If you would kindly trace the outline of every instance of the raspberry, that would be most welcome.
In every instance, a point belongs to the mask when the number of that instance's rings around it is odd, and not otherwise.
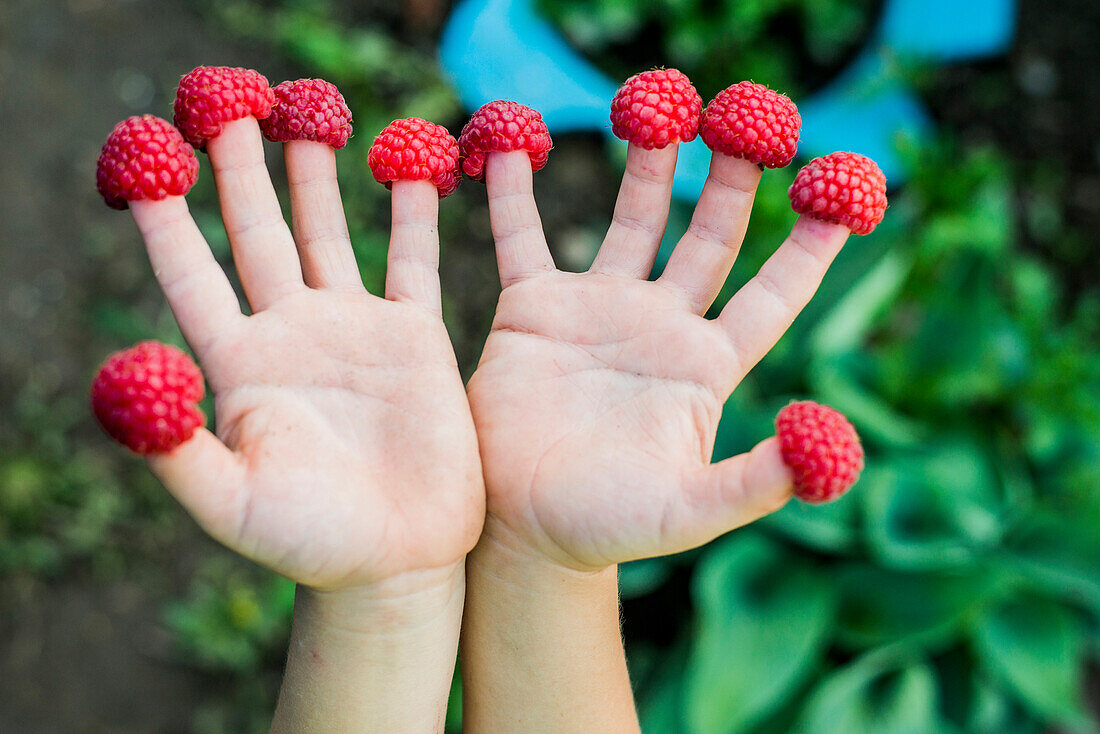
[[[422,119],[413,117],[393,121],[377,136],[368,154],[368,164],[376,181],[392,189],[392,182],[398,180],[430,180],[437,188],[440,199],[454,192],[461,180],[458,143],[445,127]]]
[[[521,150],[528,152],[533,172],[545,166],[553,142],[540,113],[517,102],[498,100],[486,104],[477,110],[462,130],[458,140],[462,170],[474,180],[483,180],[486,154],[490,152],[507,152]]]
[[[823,221],[846,226],[854,234],[864,235],[870,233],[883,218],[887,204],[885,175],[871,159],[855,153],[837,152],[814,159],[799,171],[788,192],[794,211]]]
[[[723,90],[706,106],[700,127],[700,134],[707,147],[716,152],[743,159],[768,168],[782,168],[789,164],[796,153],[801,125],[801,118],[796,106],[789,97],[749,81],[742,81]]]
[[[856,430],[843,414],[830,407],[810,401],[791,402],[778,413],[775,423],[782,459],[794,474],[794,494],[807,503],[824,503],[838,498],[856,482],[864,466],[864,453]]]
[[[702,99],[686,75],[675,69],[657,69],[636,74],[625,81],[611,103],[611,119],[614,136],[646,149],[660,149],[676,142],[687,142],[695,139],[699,127]]]
[[[300,79],[296,81],[284,81],[273,88],[274,102],[270,114],[260,124],[264,137],[274,142],[305,140],[326,143],[336,150],[345,146],[352,132],[351,113],[343,97],[334,85],[321,79]]]
[[[109,435],[138,454],[151,454],[168,452],[190,439],[197,428],[205,425],[205,416],[196,406],[204,397],[203,378],[198,368],[188,355],[174,347],[154,341],[146,341],[109,356],[94,378],[91,394],[92,409],[99,422]]]
[[[199,164],[193,149],[170,123],[152,115],[130,117],[116,125],[103,147],[97,163],[97,189],[111,208],[126,209],[130,200],[161,200],[169,196],[181,196],[187,193],[197,180]]]
[[[262,120],[270,115],[274,97],[266,78],[257,71],[236,67],[200,66],[183,76],[178,86],[174,109],[174,121],[186,140],[200,150],[204,149],[207,141],[219,135],[225,123],[251,116]]]

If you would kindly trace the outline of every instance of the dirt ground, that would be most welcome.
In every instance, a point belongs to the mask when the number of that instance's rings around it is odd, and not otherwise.
[[[0,397],[6,414],[16,388],[32,381],[48,400],[84,393],[88,370],[103,355],[93,354],[86,310],[106,283],[117,293],[150,277],[133,256],[113,257],[139,245],[131,220],[104,209],[94,186],[95,161],[102,138],[118,119],[152,109],[170,117],[172,95],[181,72],[201,63],[258,64],[263,51],[211,35],[184,2],[101,0],[8,0],[0,5],[0,314]],[[165,734],[190,731],[193,712],[204,697],[204,681],[172,661],[167,631],[159,626],[160,608],[187,575],[183,568],[177,578],[135,578],[102,584],[82,570],[48,584],[29,579],[4,584],[0,616],[0,731],[24,734],[161,732]],[[195,532],[184,532],[199,553],[211,550]]]

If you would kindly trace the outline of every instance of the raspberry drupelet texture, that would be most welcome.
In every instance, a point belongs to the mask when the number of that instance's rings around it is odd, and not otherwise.
[[[399,180],[429,180],[436,186],[441,199],[454,192],[461,180],[458,143],[445,127],[416,117],[394,120],[377,136],[368,154],[368,163],[376,181],[392,189],[392,182]]]
[[[857,480],[864,466],[864,453],[856,430],[843,414],[832,408],[809,400],[789,404],[780,411],[775,422],[782,460],[792,471],[794,478],[794,495],[807,503],[823,503],[836,499],[847,491]]]
[[[284,81],[273,88],[274,101],[270,115],[261,121],[260,126],[265,137],[274,142],[284,142],[304,140],[326,143],[335,149],[343,149],[352,133],[352,117],[344,98],[335,85],[321,79],[300,79],[295,81]]]
[[[552,145],[552,139],[540,113],[526,106],[513,101],[498,100],[486,104],[477,110],[462,130],[458,140],[462,170],[474,180],[483,180],[486,155],[490,152],[526,151],[529,155],[533,172],[537,171],[546,165]]]
[[[702,104],[702,99],[686,75],[675,69],[658,69],[640,73],[628,78],[619,89],[611,104],[611,121],[614,135],[634,145],[647,149],[662,149],[673,143],[692,141],[698,133]]]
[[[886,178],[875,162],[859,153],[837,152],[814,159],[800,170],[788,192],[794,211],[822,221],[845,226],[854,234],[863,235],[870,233],[883,219],[887,205]]]
[[[100,424],[110,436],[136,453],[145,455],[169,452],[192,437],[196,429],[204,425],[206,416],[196,407],[204,395],[203,378],[198,368],[188,355],[172,346],[153,341],[146,341],[110,356],[100,368],[93,381],[91,393],[92,409]]]
[[[170,123],[152,115],[130,117],[116,125],[103,147],[97,163],[97,189],[111,208],[126,209],[130,200],[161,200],[169,196],[181,196],[187,193],[197,180],[199,164],[193,149]]]
[[[787,96],[750,81],[742,81],[723,90],[708,104],[702,115],[700,134],[704,142],[712,151],[743,159],[768,168],[781,168],[788,165],[796,154],[801,125],[801,117],[794,102]]]
[[[250,116],[262,120],[270,115],[275,96],[266,78],[257,71],[238,67],[200,66],[183,76],[178,86],[174,109],[174,121],[186,140],[198,149],[203,150],[207,141],[219,135],[225,123]]]

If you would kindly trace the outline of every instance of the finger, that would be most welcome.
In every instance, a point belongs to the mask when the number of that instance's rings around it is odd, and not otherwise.
[[[252,118],[244,118],[225,125],[221,133],[207,143],[207,150],[214,173],[225,227],[243,288],[253,311],[263,310],[280,298],[305,287],[292,235],[284,219],[264,161],[263,145],[258,123]]]
[[[663,237],[668,218],[678,145],[671,145],[663,149],[646,150],[629,144],[625,172],[616,203],[612,223],[591,268],[594,272],[640,278],[648,277]]]
[[[803,216],[797,221],[788,238],[766,262],[757,274],[736,293],[722,310],[718,321],[733,343],[738,358],[740,373],[735,376],[738,382],[775,344],[813,296],[828,268],[845,243],[850,233],[848,229],[840,225],[825,223]]]
[[[189,213],[184,197],[177,196],[158,201],[134,201],[130,203],[131,212],[144,240],[152,268],[184,337],[202,362],[211,343],[229,327],[243,317],[239,303],[230,283]]]
[[[440,285],[438,273],[439,255],[438,216],[438,191],[430,181],[394,181],[392,187],[392,216],[390,242],[388,253],[385,294],[388,300],[417,303],[439,313],[441,309]]]
[[[546,242],[533,194],[533,178],[529,155],[522,150],[506,153],[490,153],[487,158],[485,177],[487,189],[491,225],[495,243],[499,270],[502,286],[507,287],[515,282],[554,270],[554,264]]]
[[[305,283],[312,288],[363,288],[361,277],[354,257],[338,184],[335,151],[328,144],[311,141],[292,141],[284,144],[292,218],[293,235],[296,242]]]
[[[749,452],[710,465],[689,476],[685,483],[682,505],[690,509],[679,520],[684,529],[682,533],[682,549],[693,548],[731,530],[745,525],[782,508],[793,495],[793,478],[782,460],[777,439],[772,437],[760,443]]]
[[[683,293],[696,313],[704,314],[717,296],[735,261],[747,228],[756,190],[762,173],[757,166],[745,160],[715,153],[712,158],[708,176],[688,229],[675,248],[659,281]]]
[[[148,461],[150,468],[166,488],[210,535],[224,544],[231,545],[237,541],[247,506],[246,463],[207,429],[200,427],[188,441],[169,453],[150,456]]]

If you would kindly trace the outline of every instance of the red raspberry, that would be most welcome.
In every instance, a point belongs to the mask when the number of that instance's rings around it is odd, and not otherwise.
[[[174,347],[154,341],[147,341],[109,356],[94,378],[91,393],[92,409],[99,422],[109,435],[138,454],[166,453],[190,439],[197,428],[205,425],[205,416],[196,406],[204,397],[203,378],[198,368],[188,355]]]
[[[486,104],[477,110],[462,130],[458,140],[463,171],[474,180],[483,180],[486,154],[490,152],[507,152],[521,150],[528,152],[533,171],[537,171],[546,165],[552,145],[552,140],[540,113],[524,105],[511,101],[498,100]]]
[[[300,79],[296,81],[284,81],[273,88],[274,100],[270,116],[266,117],[260,124],[264,137],[274,142],[305,140],[326,143],[336,150],[345,146],[352,132],[351,113],[343,97],[334,85],[321,79]]]
[[[846,226],[853,234],[864,235],[870,233],[883,218],[887,205],[885,176],[873,160],[855,153],[837,152],[814,159],[800,170],[788,192],[794,211],[822,221]]]
[[[422,119],[413,117],[393,121],[377,136],[368,154],[368,164],[376,181],[392,189],[392,182],[398,180],[429,180],[436,186],[441,199],[454,192],[461,180],[458,143],[445,127]]]
[[[675,142],[687,142],[695,139],[699,127],[702,99],[686,75],[675,69],[657,69],[636,74],[625,81],[611,103],[611,119],[614,136],[646,149],[661,149]]]
[[[864,466],[864,453],[856,430],[843,414],[833,408],[810,401],[791,402],[778,413],[775,423],[782,459],[794,474],[794,494],[807,503],[824,503],[838,498],[856,482]]]
[[[794,102],[787,96],[750,81],[742,81],[723,90],[708,104],[703,114],[699,132],[703,140],[712,151],[739,158],[770,168],[782,168],[789,164],[796,153],[801,125],[801,117]]]
[[[116,125],[103,147],[97,163],[97,189],[111,208],[126,209],[130,200],[161,200],[169,196],[181,196],[187,193],[197,180],[199,164],[193,149],[170,123],[152,115],[130,117]]]
[[[251,116],[262,120],[270,115],[274,97],[266,78],[257,71],[238,67],[200,66],[183,76],[178,87],[174,108],[175,116],[174,121],[186,140],[202,151],[207,141],[219,135],[225,123]]]

